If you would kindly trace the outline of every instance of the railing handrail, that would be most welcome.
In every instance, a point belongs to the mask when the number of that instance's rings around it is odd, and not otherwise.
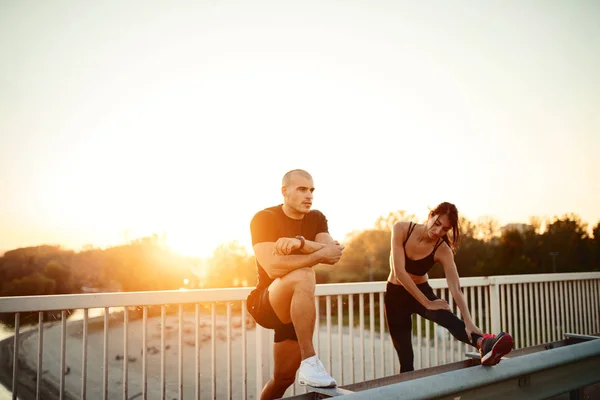
[[[0,312],[20,312],[43,311],[95,308],[139,306],[174,304],[184,304],[206,302],[212,302],[245,300],[253,287],[239,288],[199,289],[134,292],[119,292],[72,294],[37,296],[0,297]]]
[[[385,292],[387,281],[377,281],[375,282],[361,282],[343,283],[321,284],[317,285],[315,294],[319,296],[326,295],[340,295],[367,293],[372,293]],[[488,286],[490,283],[489,277],[464,277],[459,279],[462,287],[469,287]],[[434,279],[429,279],[428,282],[433,289],[448,288],[447,282],[445,278],[436,278]],[[596,276],[600,278],[600,273]]]
[[[547,282],[566,281],[586,280],[591,279],[596,279],[600,278],[600,272],[575,272],[573,273],[560,273],[538,274],[510,275],[505,275],[489,276],[490,283],[495,284],[506,284],[529,283]]]
[[[236,301],[245,300],[250,292],[254,287],[223,288],[133,292],[116,292],[31,296],[0,297],[0,313],[46,311],[75,309],[160,305],[169,304],[186,304],[208,302]],[[519,283],[567,281],[594,279],[600,279],[600,272],[585,272],[581,273],[537,274],[482,277],[466,277],[460,278],[461,287],[471,287]],[[319,296],[385,292],[386,280],[376,282],[362,282],[321,284],[317,285],[315,294]],[[435,289],[448,287],[446,278],[429,279],[430,286]]]

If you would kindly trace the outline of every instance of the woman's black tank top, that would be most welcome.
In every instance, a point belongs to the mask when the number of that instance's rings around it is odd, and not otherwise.
[[[417,224],[410,223],[407,236],[403,243],[404,252],[405,258],[405,267],[406,271],[413,275],[423,276],[432,268],[435,263],[434,256],[436,250],[444,241],[443,239],[439,239],[434,248],[432,252],[427,256],[423,258],[418,260],[414,260],[410,259],[407,255],[405,245]]]

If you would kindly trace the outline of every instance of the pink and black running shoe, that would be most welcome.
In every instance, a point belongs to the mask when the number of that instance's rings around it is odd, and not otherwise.
[[[480,353],[481,357],[481,365],[488,366],[492,366],[498,364],[504,355],[508,354],[512,349],[514,345],[514,341],[510,334],[502,332],[497,335],[489,334],[485,334],[481,343]]]

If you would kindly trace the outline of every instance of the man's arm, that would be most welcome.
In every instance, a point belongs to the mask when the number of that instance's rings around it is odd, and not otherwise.
[[[304,244],[300,250],[303,254],[310,254],[315,252],[332,243],[337,243],[328,232],[322,232],[317,234],[314,241],[304,240]],[[302,244],[302,240],[295,238],[279,238],[275,244],[274,253],[278,255],[286,255],[297,249],[299,249]]]
[[[341,256],[343,247],[335,243],[326,244],[320,249],[309,254],[293,255],[280,255],[274,253],[275,243],[271,242],[262,242],[254,245],[253,248],[257,259],[259,263],[267,273],[269,277],[273,279],[283,276],[292,271],[301,268],[312,267],[320,263],[335,264]]]
[[[328,232],[325,217],[321,222],[320,231],[315,238],[316,242],[309,241],[308,248],[313,251],[308,254],[289,254],[295,249],[299,248],[301,240],[293,238],[278,238],[277,230],[272,227],[277,226],[277,222],[273,220],[273,214],[263,211],[255,215],[251,222],[251,230],[254,253],[258,262],[271,279],[283,276],[296,269],[311,267],[320,263],[334,264],[340,259],[343,247],[332,239]]]

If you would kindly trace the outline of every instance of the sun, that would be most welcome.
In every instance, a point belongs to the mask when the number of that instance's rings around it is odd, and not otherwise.
[[[173,251],[183,256],[186,256],[198,258],[209,258],[214,250],[214,247],[211,241],[207,241],[200,237],[198,230],[194,231],[190,230],[188,231],[174,230],[176,231],[171,231],[166,234],[166,245]]]

